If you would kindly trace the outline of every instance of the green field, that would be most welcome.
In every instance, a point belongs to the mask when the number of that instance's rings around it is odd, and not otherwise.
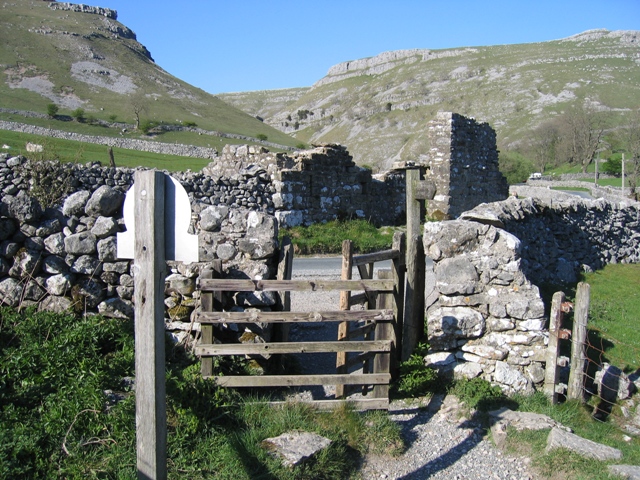
[[[55,159],[65,162],[71,162],[82,163],[99,161],[105,166],[109,165],[108,146],[40,136],[10,131],[0,130],[0,143],[11,147],[7,150],[3,150],[13,155],[26,154],[25,143],[30,142],[43,145],[44,151],[35,155],[29,153],[29,157],[36,156],[45,160]],[[115,162],[118,167],[145,167],[171,171],[184,171],[188,169],[198,172],[212,160],[154,153],[123,149],[114,146],[113,150]]]

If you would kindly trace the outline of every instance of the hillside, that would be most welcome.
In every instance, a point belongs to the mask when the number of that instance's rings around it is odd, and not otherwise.
[[[346,145],[357,163],[387,168],[396,160],[417,160],[429,150],[424,132],[426,124],[440,110],[453,111],[490,124],[497,132],[500,149],[516,148],[534,127],[579,103],[588,102],[595,110],[611,112],[611,126],[624,123],[629,110],[640,108],[640,32],[593,30],[561,40],[538,43],[434,50],[418,49],[383,53],[375,57],[341,63],[331,68],[326,76],[308,88],[224,94],[219,97],[251,114],[261,116],[267,123],[308,143],[334,142]]]
[[[100,120],[133,124],[137,113],[141,120],[181,125],[195,125],[204,130],[251,137],[267,136],[270,142],[292,146],[300,142],[213,96],[172,76],[155,63],[149,51],[137,41],[134,31],[117,21],[117,12],[107,9],[36,0],[3,1],[0,11],[0,108],[45,113],[50,102],[58,105],[60,114],[68,116],[73,110],[81,108],[90,116]]]

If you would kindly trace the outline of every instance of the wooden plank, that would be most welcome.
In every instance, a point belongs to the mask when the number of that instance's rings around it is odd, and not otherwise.
[[[350,298],[350,304],[351,306],[358,305],[364,305],[367,301],[368,303],[368,297],[366,293],[360,293],[358,294],[352,294]]]
[[[355,266],[365,265],[371,263],[379,262],[388,260],[392,260],[400,256],[400,252],[398,250],[390,249],[388,250],[354,256],[352,260],[352,265]]]
[[[562,305],[565,301],[565,296],[564,292],[556,292],[553,296],[551,309],[549,331],[549,341],[547,349],[545,370],[544,391],[554,406],[558,401],[558,395],[556,391],[556,386],[559,376],[559,369],[557,363],[560,345],[559,340],[559,333],[562,326],[563,315]]]
[[[373,278],[374,264],[370,262],[370,264],[359,265],[357,268],[360,275],[361,279],[365,280],[369,280]],[[367,300],[367,304],[366,308],[371,309],[375,308],[376,294],[373,292],[364,292]]]
[[[390,321],[394,319],[392,310],[358,310],[336,311],[310,312],[265,312],[254,310],[242,312],[205,312],[201,311],[196,313],[196,320],[202,324],[231,323],[281,323],[285,322],[298,323],[337,322],[372,321]]]
[[[390,374],[321,374],[317,375],[274,375],[252,376],[231,376],[205,377],[214,379],[217,385],[228,387],[262,387],[285,386],[329,385],[359,385],[368,384],[372,385],[383,384],[388,384],[390,380]]]
[[[137,171],[134,176],[135,192],[134,289],[135,323],[136,418],[136,441],[138,478],[167,479],[166,458],[166,436],[165,336],[164,313],[164,285],[166,272],[165,249],[165,224],[164,219],[165,201],[165,176],[161,171]]]
[[[375,332],[375,341],[383,340],[388,342],[393,345],[395,341],[394,329],[393,325],[389,323],[377,324]],[[379,354],[375,356],[373,363],[373,373],[390,373],[391,369],[391,363],[392,355],[390,354]],[[376,385],[373,390],[373,396],[377,398],[388,398],[389,394],[389,385]],[[387,294],[378,296],[378,306],[388,308],[393,301],[393,294]],[[381,278],[389,278],[393,276],[392,270],[378,270],[378,276]]]
[[[388,410],[389,406],[389,399],[371,398],[352,398],[354,399],[338,400],[312,400],[306,401],[302,400],[296,401],[278,401],[268,402],[269,405],[278,406],[286,406],[297,403],[309,403],[319,410],[332,410],[346,404],[352,406],[356,411],[377,410]]]
[[[213,324],[203,324],[201,327],[201,337],[200,344],[213,344]],[[213,292],[202,292],[200,301],[201,305],[200,310],[206,312],[211,312],[213,309]],[[201,372],[202,376],[209,376],[213,375],[213,359],[209,357],[201,359]],[[199,278],[206,278],[208,279],[213,277],[213,271],[210,269],[203,269]]]
[[[347,338],[349,339],[358,338],[373,331],[376,327],[376,323],[371,322],[357,328],[351,329],[348,334]],[[389,320],[393,320],[390,317]]]
[[[232,279],[200,279],[198,283],[201,291],[231,291],[235,292],[246,291],[341,291],[345,292],[350,291],[380,291],[385,292],[393,290],[393,282],[386,280],[270,280]]]
[[[404,319],[405,267],[406,241],[406,235],[402,232],[395,232],[393,239],[392,248],[401,252],[400,257],[392,261],[392,278],[394,282],[393,301],[393,310],[395,318],[394,327],[396,353],[392,354],[391,372],[394,379],[397,375],[398,356],[402,351],[402,338]]]
[[[277,273],[277,280],[290,280],[292,276],[293,260],[293,246],[290,238],[287,236],[282,239],[280,250],[280,256]],[[274,340],[283,342],[289,340],[290,325],[285,323],[274,326]],[[291,293],[288,291],[280,291],[281,310],[287,312],[291,310]],[[284,361],[284,357],[280,360]]]
[[[346,281],[351,281],[352,275],[353,243],[349,240],[344,240],[342,244],[342,261],[341,280]],[[336,354],[336,369],[338,374],[346,374],[347,370],[346,368],[347,352],[340,352]],[[340,292],[340,300],[339,309],[345,311],[349,311],[351,306],[350,299],[350,290]],[[338,334],[337,341],[345,341],[348,334],[349,326],[348,322],[341,322],[338,327]],[[344,385],[336,385],[336,398],[344,397],[345,391]]]
[[[220,344],[200,345],[195,348],[195,354],[201,356],[224,355],[252,355],[275,354],[308,353],[343,352],[389,352],[391,348],[391,341],[380,340],[382,341],[334,341],[312,342],[278,342],[243,344]]]
[[[590,302],[590,285],[581,281],[577,286],[572,337],[571,360],[567,397],[571,399],[578,399],[584,402],[585,394],[584,388],[586,361],[587,363],[586,351],[587,329],[588,317]]]
[[[346,363],[347,368],[348,368],[355,365],[362,364],[362,363],[375,357],[376,353],[377,352],[367,352],[352,356],[354,357],[348,359]],[[365,373],[369,373],[367,372],[362,372]]]

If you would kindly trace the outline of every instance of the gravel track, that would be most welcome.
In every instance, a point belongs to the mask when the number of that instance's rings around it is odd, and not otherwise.
[[[530,480],[536,478],[529,468],[529,459],[507,456],[495,446],[477,420],[460,418],[460,409],[454,396],[444,397],[436,395],[424,405],[418,402],[392,401],[389,412],[390,418],[400,426],[406,449],[400,456],[368,455],[361,466],[360,475],[363,480],[384,479],[416,480],[421,479],[453,479]],[[292,311],[310,311],[337,308],[339,301],[339,292],[293,292],[291,297]],[[303,324],[292,328],[291,339],[296,341],[307,340],[336,339],[337,325]],[[335,354],[320,354],[311,361],[300,360],[303,373],[318,373],[335,367]],[[307,272],[298,270],[293,273],[294,279],[310,278],[339,279],[334,271],[319,271]],[[333,387],[325,387],[323,392],[318,388],[301,394],[318,398],[331,398],[334,393]]]

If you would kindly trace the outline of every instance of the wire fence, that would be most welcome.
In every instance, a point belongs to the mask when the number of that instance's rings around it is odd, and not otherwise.
[[[632,398],[640,386],[640,346],[625,342],[610,335],[604,330],[589,322],[590,298],[590,286],[581,282],[577,287],[575,304],[567,303],[563,292],[557,292],[553,298],[550,323],[545,390],[555,404],[563,394],[566,398],[579,400],[592,409],[593,418],[600,421],[609,421],[630,434],[640,435],[640,400]],[[563,323],[569,324],[572,319],[572,329],[563,328]],[[564,317],[573,310],[573,319]]]

